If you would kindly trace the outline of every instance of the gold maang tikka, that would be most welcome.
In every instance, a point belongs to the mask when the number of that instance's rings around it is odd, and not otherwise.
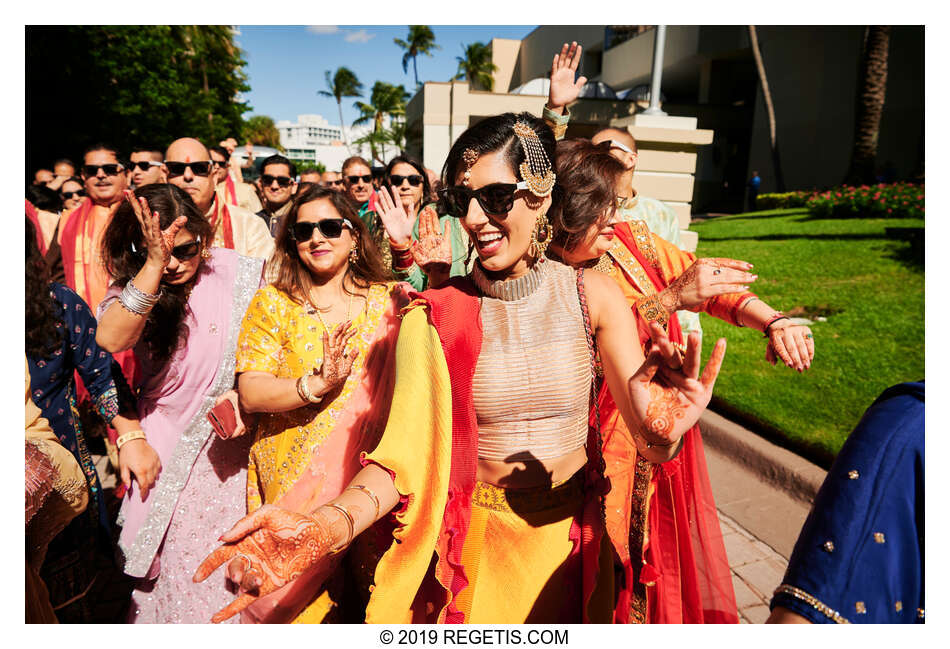
[[[540,198],[550,195],[555,184],[556,176],[537,134],[531,126],[525,122],[517,121],[512,129],[518,138],[525,154],[525,160],[519,167],[519,171],[530,192]]]
[[[463,177],[463,185],[470,186],[471,169],[477,161],[479,156],[478,152],[471,148],[468,148],[463,151],[462,158],[466,166],[466,167]]]

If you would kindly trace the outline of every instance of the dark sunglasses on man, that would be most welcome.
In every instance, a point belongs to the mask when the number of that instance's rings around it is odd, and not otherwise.
[[[176,246],[171,249],[171,255],[180,262],[185,262],[190,260],[196,256],[200,251],[200,237],[197,237],[194,241]],[[144,259],[147,255],[147,251],[139,251],[133,242],[131,248],[133,253],[140,258]]]
[[[373,177],[370,173],[366,175],[354,175],[346,176],[345,179],[349,184],[354,185],[361,181],[365,184],[371,184]]]
[[[276,181],[279,187],[284,188],[288,187],[293,183],[293,179],[287,176],[275,176],[267,174],[261,175],[261,181],[263,186],[269,186]]]
[[[159,167],[163,164],[157,161],[151,160],[144,160],[146,161],[131,162],[129,169],[131,171],[137,170],[144,172],[148,171],[152,167]]]
[[[228,164],[228,162],[227,161],[217,160],[212,160],[211,162],[213,166],[220,168],[226,168]]]
[[[413,187],[417,187],[421,185],[424,180],[423,176],[416,174],[406,176],[404,175],[393,174],[389,176],[390,184],[394,187],[398,187],[402,185],[404,181],[408,180],[409,184]]]
[[[352,224],[348,219],[340,218],[331,218],[313,222],[297,222],[292,225],[290,232],[291,236],[295,241],[302,242],[309,241],[312,237],[315,230],[319,230],[323,237],[329,239],[335,239],[341,237],[344,226],[353,230]]]
[[[341,186],[345,184],[343,179],[338,179],[336,180],[331,180],[327,181],[327,186],[333,187],[337,186]]]
[[[192,172],[195,176],[207,177],[210,173],[212,165],[210,161],[183,162],[171,161],[166,160],[164,164],[168,170],[169,177],[176,177],[184,175],[186,168],[190,168]]]
[[[69,200],[74,197],[86,197],[86,192],[82,189],[74,191],[67,191],[61,192],[61,196],[63,200]]]
[[[455,186],[439,190],[438,212],[443,215],[447,214],[460,219],[466,217],[471,199],[475,198],[482,209],[487,214],[498,216],[506,215],[513,208],[516,191],[529,189],[527,183],[522,181],[518,183],[493,183],[475,190],[462,186]]]
[[[108,176],[115,176],[125,171],[124,165],[117,163],[109,163],[111,164],[97,165],[83,165],[81,169],[84,176],[88,178],[97,176],[100,169]]]

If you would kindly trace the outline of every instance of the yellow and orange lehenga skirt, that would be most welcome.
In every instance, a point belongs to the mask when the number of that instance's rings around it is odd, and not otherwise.
[[[468,623],[578,623],[582,620],[581,599],[582,588],[580,553],[572,555],[574,544],[570,537],[573,520],[584,505],[584,482],[582,469],[568,480],[554,485],[527,489],[506,489],[478,481],[473,492],[471,520],[462,553],[462,561],[469,584],[458,595],[458,606]],[[612,559],[609,539],[605,533],[601,546],[598,582],[588,607],[591,621],[609,622],[612,612],[613,582]]]

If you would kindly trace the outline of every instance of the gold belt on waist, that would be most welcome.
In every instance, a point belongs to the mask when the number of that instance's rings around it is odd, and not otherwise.
[[[476,480],[472,498],[472,505],[496,511],[514,513],[533,513],[548,510],[579,501],[583,496],[583,467],[570,478],[552,485],[520,489],[508,489]]]

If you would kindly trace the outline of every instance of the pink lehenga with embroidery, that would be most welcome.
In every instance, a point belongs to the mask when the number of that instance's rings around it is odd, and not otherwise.
[[[214,434],[205,416],[218,396],[232,387],[234,379],[234,352],[241,320],[252,295],[260,284],[263,260],[243,257],[231,250],[213,249],[211,257],[203,262],[186,310],[187,336],[166,365],[157,369],[150,362],[141,341],[134,351],[144,371],[138,395],[138,413],[147,441],[159,455],[163,469],[144,503],[135,485],[125,496],[117,520],[122,527],[117,554],[125,573],[140,578],[132,595],[128,623],[203,623],[234,598],[222,576],[195,585],[191,578],[201,559],[217,546],[216,538],[245,514],[244,496],[250,435],[223,441]],[[121,291],[113,285],[99,308],[100,317]]]

